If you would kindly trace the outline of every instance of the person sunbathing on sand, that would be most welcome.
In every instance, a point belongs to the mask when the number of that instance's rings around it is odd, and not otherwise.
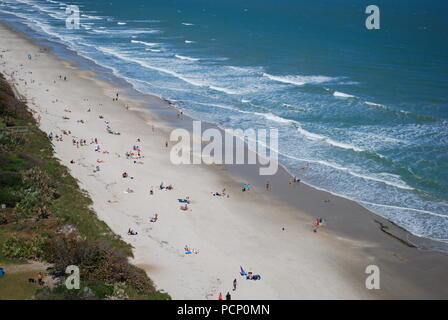
[[[150,222],[154,222],[153,223],[157,222],[158,218],[158,214],[156,214],[158,213],[154,214],[152,218],[151,217]]]
[[[178,201],[182,203],[185,203],[190,204],[190,200],[189,197],[184,198],[186,199],[180,199],[179,197]]]
[[[118,201],[116,200],[108,200],[107,202],[111,204],[114,203],[118,203]]]
[[[190,208],[188,208],[188,204],[186,202],[184,206],[180,206],[180,209],[184,211],[186,211]]]
[[[125,192],[128,193],[134,193],[134,190],[130,188],[127,188]]]
[[[129,227],[128,234],[129,235],[137,235],[138,233],[132,229],[130,228]]]
[[[199,250],[196,250],[188,247],[190,246],[187,245],[186,244],[184,248],[185,254],[193,254],[191,253],[198,254],[199,252]]]

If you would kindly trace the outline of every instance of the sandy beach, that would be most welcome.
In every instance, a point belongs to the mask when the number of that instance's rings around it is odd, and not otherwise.
[[[125,90],[98,79],[90,70],[78,70],[73,62],[60,59],[20,34],[0,24],[0,70],[26,100],[42,130],[52,135],[55,154],[92,198],[94,211],[118,235],[134,247],[134,264],[144,269],[160,290],[166,291],[175,299],[217,299],[219,294],[231,293],[233,299],[448,299],[448,255],[420,250],[413,246],[418,239],[352,201],[317,190],[302,183],[292,186],[287,183],[290,178],[283,168],[271,179],[273,192],[264,191],[265,177],[258,177],[255,167],[239,166],[173,165],[169,157],[172,144],[165,145],[172,127],[189,126],[190,118],[177,119],[173,110],[162,114],[156,111],[166,107],[163,101],[153,97],[147,101],[127,99]],[[381,272],[381,290],[368,290],[365,285],[368,265],[377,265]],[[241,267],[261,276],[261,280],[247,280],[239,274]],[[323,217],[326,223],[313,233],[313,222],[318,217]],[[178,199],[191,199],[188,210],[181,210]],[[253,184],[253,190],[243,193],[240,186],[245,183]],[[229,197],[212,196],[225,188]],[[163,181],[164,186],[173,185],[172,190],[158,188]],[[237,278],[237,290],[232,290],[232,281]],[[192,249],[193,254],[185,254],[185,245]],[[136,230],[137,235],[128,235],[128,229]],[[156,222],[149,221],[156,213],[158,217]],[[122,178],[125,171],[129,177]]]

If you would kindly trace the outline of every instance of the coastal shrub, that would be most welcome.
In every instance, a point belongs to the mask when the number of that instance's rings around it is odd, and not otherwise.
[[[112,294],[106,297],[105,299],[110,300],[125,300],[129,299],[129,296],[126,291],[127,289],[126,284],[124,283],[115,283],[114,285]]]
[[[35,217],[39,219],[45,219],[49,217],[51,213],[49,207],[52,200],[56,197],[56,193],[53,187],[53,183],[47,173],[38,168],[33,168],[24,172],[23,176],[23,180],[27,188],[22,191],[23,195],[20,201],[15,206],[15,210],[17,215],[22,218],[27,217]]]
[[[68,289],[64,283],[53,288],[45,287],[38,290],[35,296],[35,299],[40,300],[97,300],[99,299],[91,289],[87,287],[81,285],[80,289]]]
[[[4,213],[0,211],[0,225],[3,225],[8,223],[8,221],[5,213]]]
[[[25,139],[21,136],[17,134],[3,130],[0,130],[0,145],[6,146],[6,150],[11,147],[16,146],[18,146],[24,144]]]
[[[37,168],[32,168],[28,170],[24,173],[24,180],[28,185],[39,189],[44,193],[46,193],[52,195],[55,193],[54,186],[54,182],[49,175],[45,171],[41,169],[36,167]]]
[[[15,187],[17,190],[22,184],[22,178],[20,174],[16,172],[14,172],[0,171],[0,185],[2,188],[9,187]]]
[[[2,245],[0,249],[2,255],[6,257],[11,259],[28,260],[36,260],[40,259],[43,255],[43,249],[44,240],[38,237],[30,239],[18,238],[14,237],[6,240]]]
[[[114,294],[114,285],[107,284],[103,282],[99,281],[95,281],[97,282],[91,283],[89,284],[89,288],[95,295],[97,297],[100,299],[104,299]]]
[[[137,268],[129,263],[127,257],[122,254],[105,243],[100,243],[83,240],[79,240],[63,238],[56,238],[51,241],[47,242],[44,249],[46,260],[54,264],[54,274],[57,276],[64,276],[66,267],[70,265],[77,265],[80,269],[81,280],[85,281],[88,284],[94,284],[100,281],[108,285],[119,283],[126,283],[134,288],[139,294],[150,293],[154,291],[152,283],[146,275],[144,271]]]
[[[19,157],[15,155],[10,155],[4,158],[4,159],[6,163],[2,164],[1,169],[1,170],[5,171],[9,171],[18,172],[20,168],[24,165],[25,161]]]

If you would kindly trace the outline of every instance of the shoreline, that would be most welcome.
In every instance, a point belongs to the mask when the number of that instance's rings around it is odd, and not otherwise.
[[[14,27],[2,22],[3,25],[13,32],[18,32],[28,38],[34,43],[45,48],[56,58],[64,61],[73,68],[82,70],[87,72],[91,70],[85,68],[91,65],[95,68],[103,69],[107,71],[107,77],[103,77],[101,70],[91,71],[91,77],[96,80],[105,81],[111,83],[115,88],[120,88],[120,92],[127,93],[127,98],[141,102],[141,104],[132,111],[138,112],[143,116],[150,111],[152,116],[156,118],[159,123],[163,123],[166,127],[166,132],[172,130],[172,123],[176,123],[176,125],[186,129],[192,131],[191,127],[188,123],[196,119],[184,113],[184,120],[180,125],[176,118],[176,114],[182,109],[168,97],[160,97],[152,94],[144,93],[134,88],[133,85],[116,75],[113,70],[100,64],[94,60],[78,53],[64,44],[45,39],[36,40],[33,36]],[[441,241],[416,235],[400,225],[363,205],[363,201],[359,201],[345,196],[313,185],[302,180],[302,183],[319,192],[323,192],[355,203],[376,216],[381,220],[389,223],[398,229],[404,231],[403,237],[410,238],[406,240],[401,239],[401,241],[409,241],[420,250],[440,252],[448,255],[448,242]],[[60,47],[68,53],[69,58],[61,58],[53,49],[50,45],[41,45],[36,42],[47,42]],[[224,130],[219,124],[200,120],[206,128],[216,128],[222,132]],[[295,177],[286,166],[279,162],[278,164],[280,169],[286,171],[290,178]],[[230,168],[237,176],[241,175],[241,170],[235,169]],[[23,25],[24,29],[29,29],[30,34],[36,32],[27,26]],[[253,180],[257,178],[256,175],[250,175],[246,178]],[[387,207],[387,205],[371,203],[375,206],[383,206]],[[264,181],[260,181],[260,186],[264,185]],[[296,206],[293,200],[290,204]]]
[[[267,210],[267,214],[261,216],[254,212],[249,213],[249,222],[253,217],[268,220],[263,224],[258,224],[259,229],[253,230],[256,235],[263,229],[272,231],[267,225],[272,222],[276,223],[279,230],[281,224],[275,220],[271,220],[273,211],[277,214],[277,210],[284,207],[283,217],[275,217],[280,220],[288,221],[294,228],[300,223],[305,225],[300,231],[311,230],[313,217],[318,213],[328,221],[327,225],[319,230],[317,237],[324,239],[310,240],[309,245],[321,241],[339,253],[332,257],[339,258],[339,254],[344,257],[339,260],[335,269],[331,268],[329,270],[339,270],[343,277],[354,282],[349,288],[344,287],[343,282],[338,282],[342,279],[330,279],[337,284],[332,293],[335,298],[339,292],[337,287],[344,288],[347,298],[370,298],[391,297],[400,298],[399,291],[405,287],[413,288],[416,283],[416,289],[404,294],[413,294],[439,298],[446,297],[446,289],[440,288],[438,293],[431,294],[430,284],[426,284],[427,279],[420,280],[416,279],[414,284],[410,281],[427,261],[423,261],[423,255],[433,263],[440,263],[439,270],[434,271],[430,278],[441,286],[446,279],[443,275],[443,270],[447,263],[447,256],[438,253],[424,252],[411,248],[404,248],[403,244],[384,235],[378,226],[374,227],[377,219],[390,229],[387,230],[394,235],[398,234],[403,238],[407,238],[406,233],[401,232],[388,221],[369,211],[360,205],[350,200],[333,195],[327,192],[318,190],[302,183],[294,188],[288,187],[287,171],[282,167],[271,182],[275,189],[273,197],[265,194],[256,192],[248,198],[238,192],[243,181],[254,181],[253,185],[259,190],[263,190],[263,181],[257,180],[252,171],[257,169],[246,166],[228,166],[224,170],[220,165],[213,168],[204,168],[201,164],[201,168],[189,169],[185,171],[207,171],[204,175],[217,175],[213,179],[219,180],[217,185],[230,185],[232,196],[232,202],[243,203],[243,207],[252,209],[251,201],[267,203],[274,201],[277,206],[270,206],[271,211]],[[375,260],[382,262],[390,273],[385,275],[393,282],[399,283],[403,282],[403,288],[388,288],[388,293],[382,294],[367,292],[363,293],[361,280],[366,278],[359,266],[371,261]],[[154,115],[153,110],[138,112],[141,116],[131,116],[136,122],[143,114],[148,131],[149,127],[146,122],[158,120],[156,124],[160,124],[161,115]],[[101,80],[92,79],[93,74],[77,70],[75,66],[70,66],[74,74],[82,75],[85,79],[89,78],[95,83],[104,85]],[[402,268],[403,259],[408,261],[408,275],[404,276],[404,280],[397,279],[399,274],[398,269]],[[136,265],[146,265],[150,256],[145,259],[138,257],[136,251]],[[389,259],[391,254],[398,254],[401,258],[397,262]],[[110,94],[116,89],[112,87],[102,88]],[[98,206],[95,210],[102,220],[105,215],[100,213],[97,209],[105,209]],[[128,101],[138,108],[143,102]],[[146,268],[152,279],[152,266]],[[351,269],[343,270],[347,264],[351,265]],[[347,270],[354,272],[357,276],[351,276]],[[311,233],[305,237],[317,238]],[[255,294],[257,288],[250,290],[251,294]],[[125,109],[121,107],[120,111],[129,114]],[[277,240],[280,249],[282,245],[281,240]],[[222,244],[218,243],[214,246],[222,248]],[[283,293],[279,294],[283,299],[287,296]],[[302,297],[299,293],[298,298],[307,298],[306,294]],[[67,154],[61,153],[63,161]],[[164,122],[172,122],[167,117]],[[311,272],[315,268],[309,268],[307,272]],[[81,179],[82,187],[86,182]],[[300,192],[291,193],[300,188]],[[417,265],[413,265],[412,261],[417,261]],[[162,104],[155,108],[163,108]],[[291,228],[288,223],[287,232]],[[160,282],[168,282],[166,278]],[[308,288],[308,292],[312,292],[312,288]],[[172,120],[176,122],[175,114]],[[297,234],[297,230],[292,230],[292,232]],[[60,156],[57,149],[55,154]],[[354,259],[358,263],[351,263]],[[322,200],[331,200],[327,203]],[[177,294],[172,294],[175,299]],[[79,175],[73,175],[79,179]],[[261,210],[266,209],[262,205]],[[286,257],[286,261],[292,257]],[[307,250],[305,245],[302,249]],[[215,285],[220,287],[219,282]],[[319,258],[323,257],[318,253]],[[323,261],[328,262],[324,257]],[[169,294],[173,293],[168,289]],[[96,198],[92,197],[96,203]],[[272,241],[276,241],[275,236]],[[348,243],[350,248],[346,248]],[[287,201],[291,203],[284,204]],[[128,241],[133,239],[124,239]],[[157,285],[157,279],[154,279]],[[328,298],[332,298],[331,294]]]

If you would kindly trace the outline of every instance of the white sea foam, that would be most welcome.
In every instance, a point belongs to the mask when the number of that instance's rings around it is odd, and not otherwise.
[[[132,29],[130,30],[124,30],[120,31],[120,33],[135,34],[149,34],[160,33],[163,31],[156,29]]]
[[[125,25],[128,23],[124,22],[117,22],[118,25]]]
[[[92,29],[91,31],[95,33],[108,34],[109,32],[105,30]]]
[[[296,121],[292,120],[283,118],[272,113],[255,113],[261,115],[262,115],[268,120],[277,122],[282,123],[293,123]]]
[[[185,56],[177,55],[176,53],[175,57],[182,60],[194,61],[198,61],[201,60],[197,58],[193,58]]]
[[[330,145],[345,149],[350,149],[359,152],[365,151],[364,150],[355,146],[349,144],[336,141],[330,138],[323,135],[313,133],[306,130],[300,127],[297,130],[298,132],[310,140],[321,141],[325,142]]]
[[[82,20],[86,20],[84,19],[91,20],[100,20],[104,19],[104,17],[96,16],[89,15],[85,14],[81,14],[81,16]]]
[[[195,43],[195,41],[187,40],[185,40],[185,43],[188,44]]]
[[[101,50],[105,52],[115,56],[123,60],[130,62],[136,63],[146,68],[158,71],[162,73],[168,74],[195,86],[202,87],[210,88],[211,89],[229,94],[240,94],[239,91],[227,88],[220,87],[203,82],[199,80],[189,78],[180,74],[177,72],[164,68],[151,65],[146,62],[139,59],[130,57],[110,48],[104,47],[100,47]]]
[[[317,163],[322,165],[328,167],[341,171],[345,172],[350,175],[360,178],[377,182],[402,189],[409,190],[415,190],[403,182],[391,181],[377,177],[366,174],[362,174],[349,169],[340,165],[336,163],[323,160],[300,158],[283,153],[279,153],[286,157],[294,160],[298,160],[304,162],[313,163]],[[352,199],[350,199],[355,201],[364,202]],[[368,204],[373,204],[372,202]],[[408,209],[410,208],[405,208]],[[416,210],[418,209],[413,209]]]
[[[158,43],[153,43],[147,42],[136,40],[130,40],[131,43],[140,44],[142,44],[146,46],[150,46],[151,47],[161,45]]]
[[[354,97],[356,96],[345,93],[336,91],[332,94],[336,97],[345,98],[356,98]]]
[[[262,73],[263,76],[268,78],[274,81],[301,86],[302,86],[308,83],[314,84],[327,82],[335,80],[336,78],[329,77],[325,76],[307,76],[293,75],[279,76],[271,75],[267,73]]]
[[[182,22],[183,25],[188,26],[192,26],[195,24],[184,22]]]
[[[373,106],[382,108],[386,108],[387,107],[381,104],[370,102],[366,101],[365,104]]]
[[[235,95],[243,93],[243,92],[237,90],[221,87],[216,86],[214,85],[210,85],[204,84],[204,86],[206,86],[210,88],[211,89],[218,91],[223,92],[230,95]]]

